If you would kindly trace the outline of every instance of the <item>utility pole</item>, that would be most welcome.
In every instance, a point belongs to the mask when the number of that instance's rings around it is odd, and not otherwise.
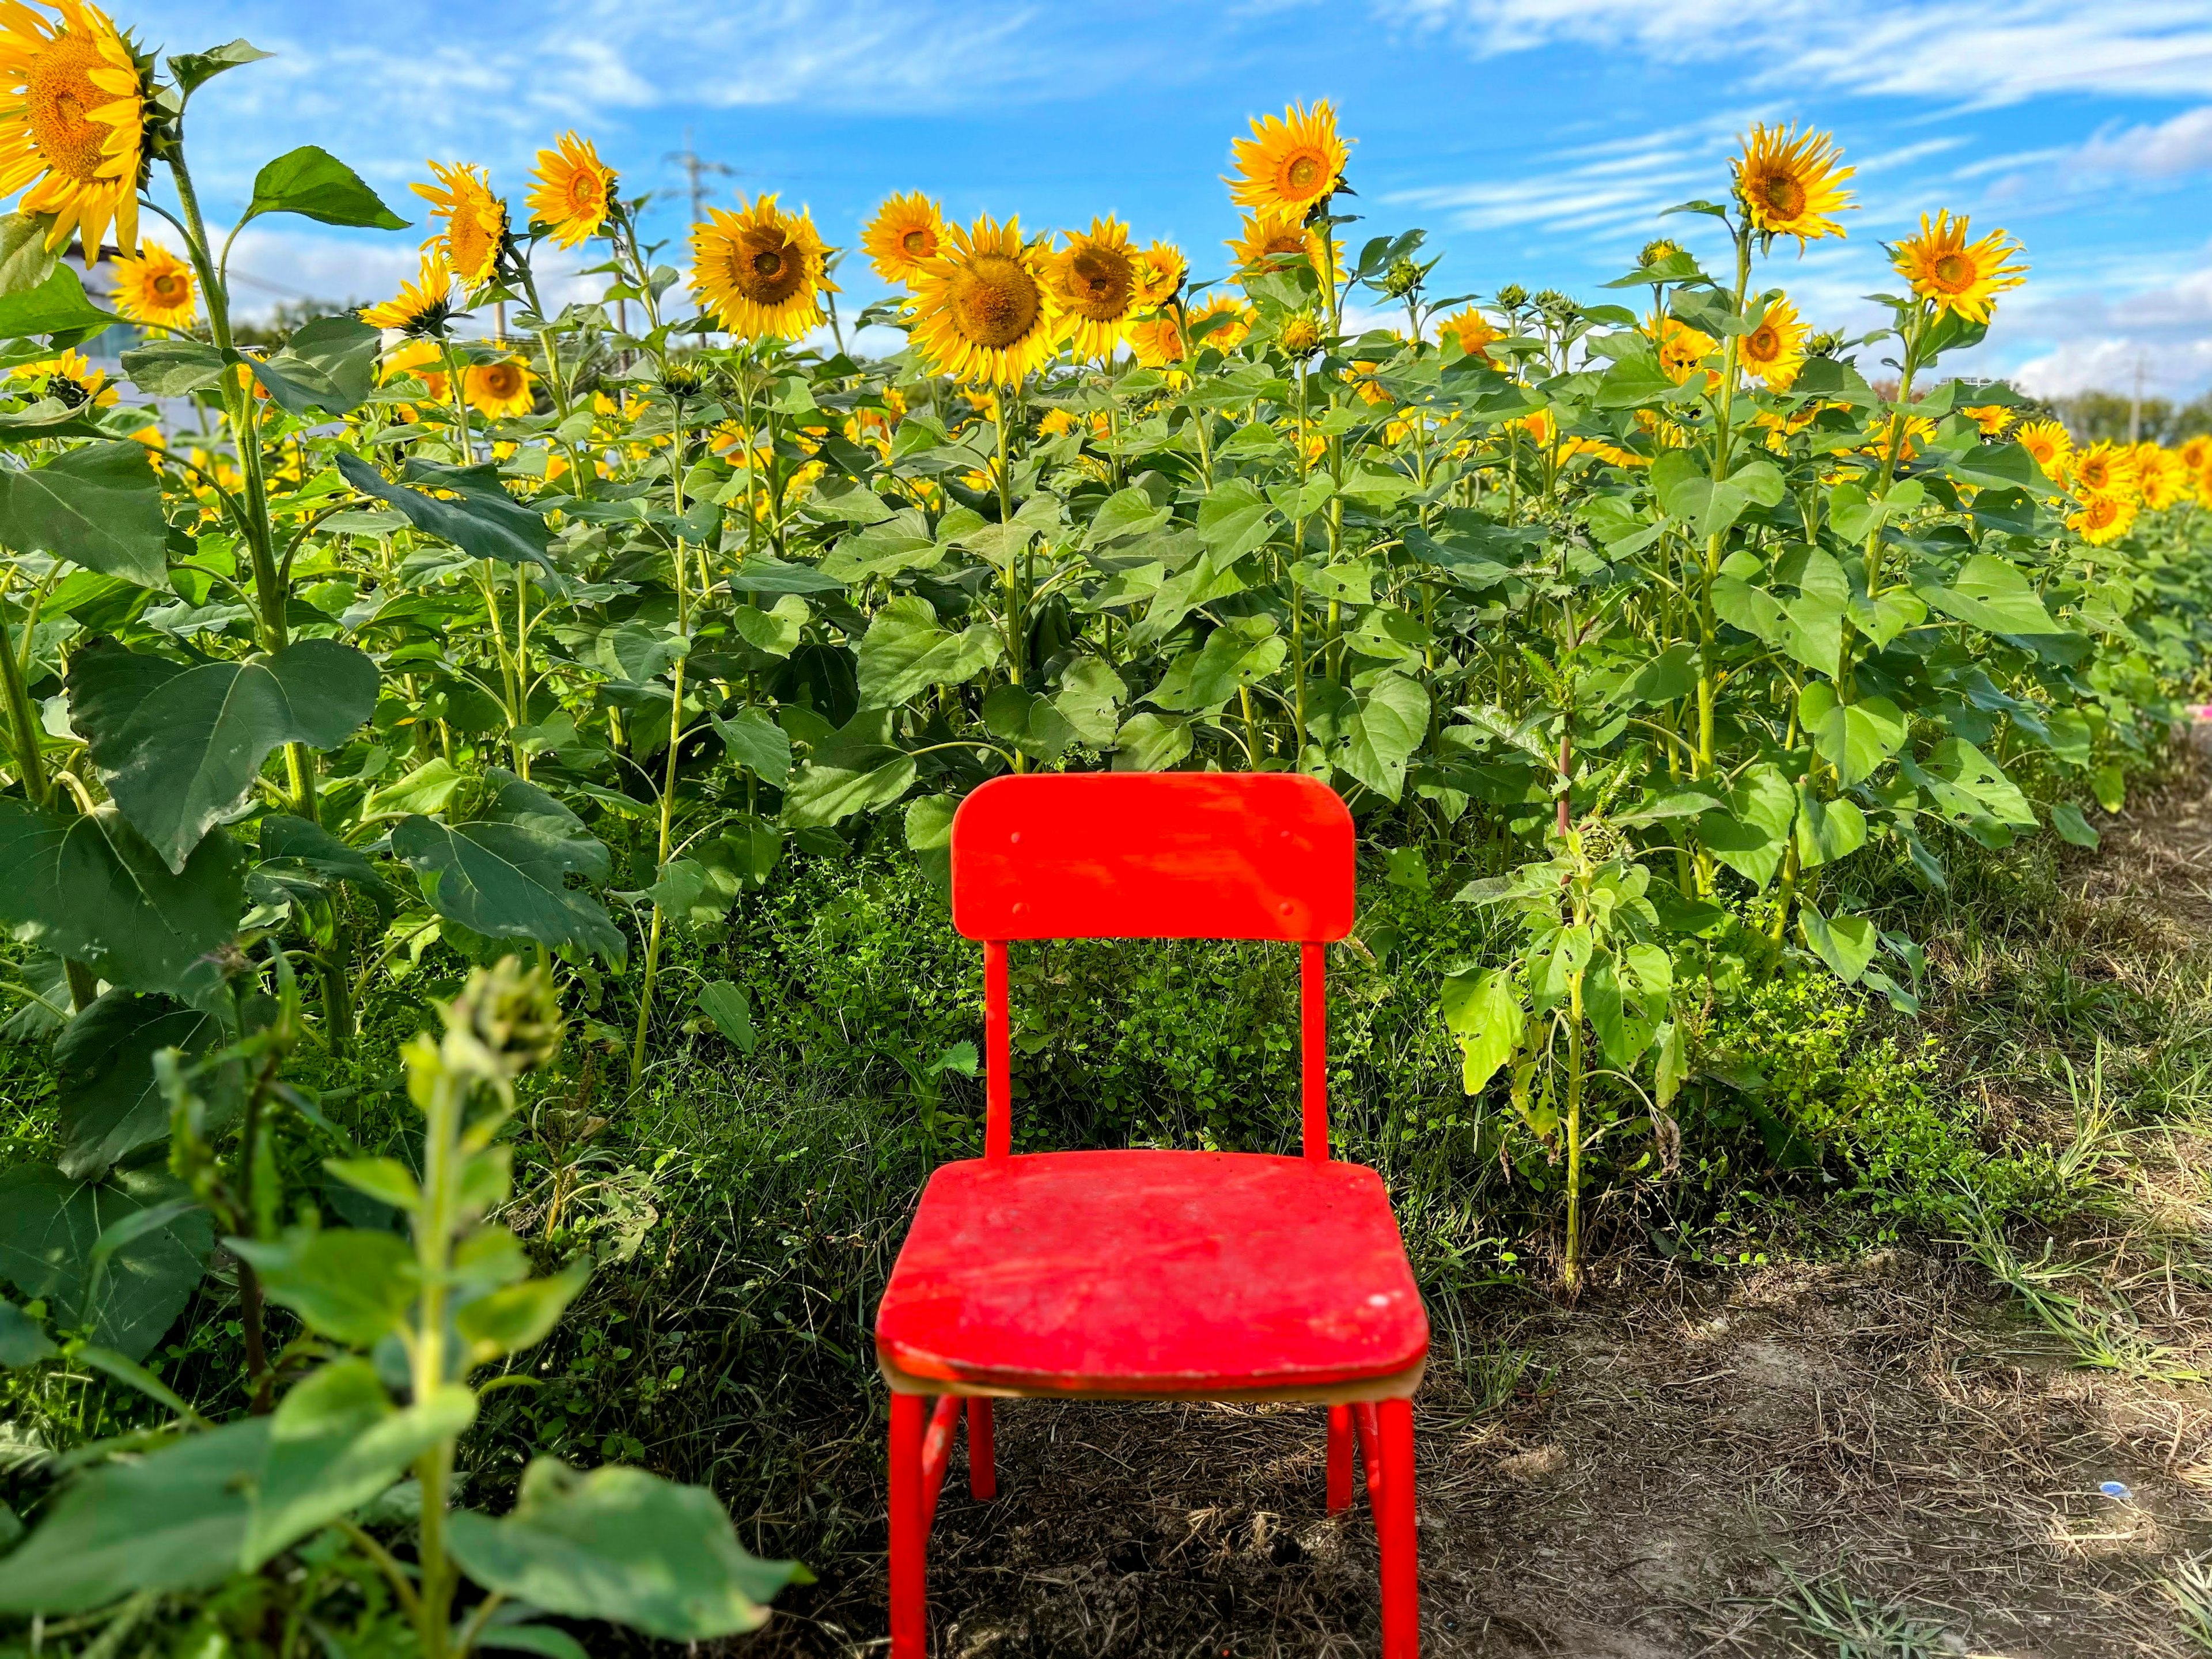
[[[2130,446],[2141,441],[2141,410],[2145,378],[2148,366],[2146,356],[2139,352],[2134,365],[2133,386],[2130,413],[2129,440]]]
[[[694,149],[691,128],[687,126],[684,132],[684,149],[669,154],[663,159],[681,167],[687,174],[690,210],[690,222],[696,224],[703,221],[703,206],[707,191],[702,180],[709,175],[735,176],[738,170],[726,164],[702,159]]]

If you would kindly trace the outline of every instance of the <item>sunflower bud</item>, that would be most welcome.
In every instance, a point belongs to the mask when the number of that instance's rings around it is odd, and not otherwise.
[[[1534,296],[1534,303],[1546,317],[1559,325],[1568,323],[1581,315],[1581,308],[1572,298],[1557,290],[1546,289]]]
[[[1517,283],[1510,283],[1498,290],[1495,298],[1498,307],[1508,313],[1516,311],[1528,301],[1528,290]]]
[[[507,957],[492,969],[474,970],[459,994],[442,1011],[447,1030],[445,1047],[450,1062],[465,1054],[471,1068],[501,1084],[550,1061],[562,1041],[562,1022],[556,993],[550,972],[542,967],[524,970],[515,957]]]
[[[1293,357],[1304,357],[1318,348],[1321,338],[1321,328],[1317,319],[1310,310],[1301,310],[1285,319],[1279,331],[1279,339],[1285,350]]]
[[[702,396],[705,387],[704,379],[694,366],[679,361],[668,362],[659,376],[659,388],[672,400],[681,404]]]
[[[1384,292],[1395,299],[1402,297],[1419,286],[1423,277],[1423,272],[1419,265],[1409,257],[1402,257],[1391,263],[1382,284]]]
[[[1669,239],[1655,239],[1644,245],[1638,255],[1640,268],[1649,269],[1684,253],[1684,250],[1680,244]]]

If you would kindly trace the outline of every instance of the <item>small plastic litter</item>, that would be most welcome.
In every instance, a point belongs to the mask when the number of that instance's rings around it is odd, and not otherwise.
[[[2106,1480],[2100,1483],[2098,1489],[2102,1495],[2118,1501],[2132,1501],[2132,1491],[2125,1483],[2116,1480]]]

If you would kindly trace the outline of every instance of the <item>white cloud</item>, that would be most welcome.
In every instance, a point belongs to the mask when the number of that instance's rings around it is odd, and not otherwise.
[[[2212,169],[2212,106],[2204,106],[2184,112],[2162,123],[2101,131],[2074,155],[2070,163],[2081,171],[2156,179],[2169,178]]]
[[[2180,399],[2194,398],[2212,384],[2212,264],[2115,300],[2093,291],[2024,298],[2006,319],[2010,336],[2037,349],[2017,362],[2011,371],[2024,388],[2039,396],[2060,397],[2087,389],[2128,391],[2142,368],[2146,395]]]
[[[1563,42],[1630,48],[1674,63],[1732,61],[1751,65],[1747,86],[1812,88],[1997,105],[2062,92],[2178,97],[2212,96],[2212,21],[2201,0],[2142,0],[2129,5],[2081,5],[2078,0],[1986,0],[1972,6],[1917,0],[1866,0],[1844,6],[1829,0],[1771,0],[1756,8],[1722,0],[1374,0],[1382,16],[1413,30],[1443,32],[1480,57],[1499,56]]]

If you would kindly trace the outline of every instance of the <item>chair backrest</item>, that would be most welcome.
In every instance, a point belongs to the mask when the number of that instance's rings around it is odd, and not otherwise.
[[[951,831],[952,902],[956,927],[986,945],[987,1158],[1011,1153],[1006,942],[1073,938],[1207,938],[1271,939],[1302,945],[1303,1112],[1306,1156],[1327,1158],[1325,945],[1349,933],[1354,914],[1354,835],[1350,816],[1338,795],[1321,781],[1295,774],[1097,774],[1004,776],[974,790],[957,810]]]

